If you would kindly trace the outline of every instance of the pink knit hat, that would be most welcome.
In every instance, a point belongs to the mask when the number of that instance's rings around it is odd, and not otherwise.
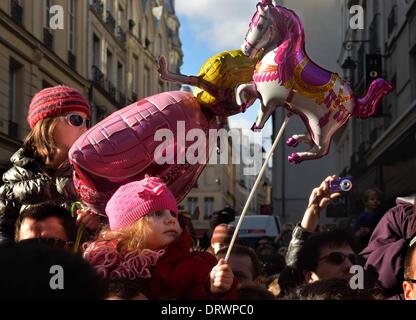
[[[90,118],[90,107],[85,97],[80,94],[76,89],[64,86],[54,86],[56,87],[47,88],[40,91],[32,98],[29,108],[27,119],[31,129],[33,128],[39,120],[49,117],[54,117],[76,111],[83,112]]]
[[[177,203],[175,198],[171,192],[160,178],[147,176],[143,180],[129,183],[120,187],[114,194],[108,202],[105,210],[108,217],[111,230],[115,230],[127,227],[146,215],[159,210],[167,209],[177,214],[178,214]]]

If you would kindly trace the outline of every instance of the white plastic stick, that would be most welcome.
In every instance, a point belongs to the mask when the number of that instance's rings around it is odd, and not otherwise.
[[[269,152],[256,180],[254,185],[250,193],[244,208],[242,212],[235,230],[231,241],[225,258],[225,262],[228,263],[229,257],[231,253],[233,246],[238,234],[241,225],[247,211],[250,203],[255,193],[262,176],[267,167],[269,161],[280,140],[292,114],[288,113],[285,118],[283,123],[278,133],[270,151]]]

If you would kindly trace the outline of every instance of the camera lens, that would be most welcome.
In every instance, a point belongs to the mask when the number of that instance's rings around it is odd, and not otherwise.
[[[340,186],[341,190],[345,192],[347,192],[351,190],[352,188],[352,182],[350,180],[346,179],[342,181],[341,180]]]

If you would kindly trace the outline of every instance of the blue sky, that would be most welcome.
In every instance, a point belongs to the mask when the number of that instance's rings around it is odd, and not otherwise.
[[[206,60],[215,55],[226,50],[232,50],[240,48],[248,28],[249,23],[256,9],[257,0],[176,0],[176,12],[180,21],[180,36],[182,43],[182,49],[184,53],[184,62],[181,69],[182,73],[188,75],[197,75],[200,68]],[[250,129],[256,118],[258,102],[244,113],[229,118],[229,122],[231,127]],[[272,129],[270,118],[267,124],[263,131],[263,136],[266,150],[270,144],[270,137]]]

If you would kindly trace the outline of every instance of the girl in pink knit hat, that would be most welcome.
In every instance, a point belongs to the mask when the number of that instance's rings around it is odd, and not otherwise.
[[[214,256],[206,252],[191,252],[191,239],[189,233],[182,228],[175,198],[165,184],[158,178],[146,176],[143,180],[127,184],[119,188],[109,201],[105,209],[109,220],[109,230],[103,230],[95,242],[86,244],[84,255],[85,259],[90,262],[103,277],[110,281],[125,278],[142,282],[147,286],[149,299],[236,299],[236,283],[230,268],[223,259],[218,262]]]
[[[58,86],[40,90],[30,102],[27,118],[28,123],[31,130],[24,140],[23,147],[11,157],[12,168],[3,175],[4,184],[0,189],[0,243],[14,241],[15,222],[22,208],[34,204],[47,201],[52,201],[69,209],[72,202],[78,200],[72,181],[73,170],[68,161],[68,152],[73,143],[87,130],[90,114],[90,107],[87,101],[76,89],[64,86]],[[78,222],[91,229],[98,227],[99,221],[97,217],[84,212],[78,217]]]

